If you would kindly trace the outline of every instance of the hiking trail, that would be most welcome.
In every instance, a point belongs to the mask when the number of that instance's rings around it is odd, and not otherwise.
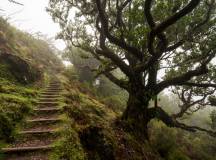
[[[29,115],[29,116],[25,121],[21,128],[21,131],[19,132],[15,142],[9,144],[7,148],[2,148],[2,151],[5,155],[5,160],[49,160],[49,154],[55,146],[53,143],[57,141],[59,137],[59,128],[62,121],[60,117],[62,113],[62,109],[59,105],[61,96],[62,88],[61,83],[57,80],[53,80],[41,93],[36,106],[34,106],[33,110],[33,114]]]

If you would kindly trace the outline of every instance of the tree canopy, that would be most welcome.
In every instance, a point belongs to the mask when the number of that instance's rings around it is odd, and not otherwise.
[[[129,95],[128,105],[126,110],[123,115],[123,120],[129,120],[133,124],[133,128],[145,128],[141,131],[147,132],[147,125],[150,120],[157,117],[171,127],[177,127],[191,131],[201,130],[202,131],[207,131],[211,136],[216,134],[212,131],[193,126],[187,126],[179,122],[178,118],[191,110],[191,112],[198,110],[203,106],[209,104],[209,96],[214,94],[216,85],[215,80],[215,68],[214,61],[216,45],[216,31],[215,0],[169,0],[165,1],[151,0],[54,0],[50,0],[48,11],[52,16],[54,21],[59,23],[62,29],[61,33],[57,37],[63,39],[69,44],[82,49],[92,54],[100,63],[99,72],[104,75],[114,83],[128,91]],[[155,100],[159,93],[172,86],[173,93],[177,94],[182,101],[181,111],[172,116],[165,112],[162,107],[155,103],[155,108],[149,107],[149,100]],[[118,79],[112,72],[117,69],[119,69],[125,74],[125,78]]]

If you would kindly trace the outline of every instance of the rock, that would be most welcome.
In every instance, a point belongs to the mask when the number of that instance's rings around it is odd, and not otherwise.
[[[11,54],[10,54],[3,52],[4,53],[0,53],[0,64],[5,64],[7,65],[10,72],[11,72],[18,82],[25,84],[31,83],[36,81],[37,80],[41,78],[41,72],[36,68],[29,64],[29,63],[18,56]]]

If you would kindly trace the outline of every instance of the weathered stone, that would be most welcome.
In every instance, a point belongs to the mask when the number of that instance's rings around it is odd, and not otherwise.
[[[11,72],[18,82],[25,84],[31,83],[36,81],[37,80],[41,78],[41,74],[39,70],[31,65],[26,61],[19,57],[15,55],[6,53],[0,53],[0,62],[1,64],[5,64],[7,65],[10,72]]]

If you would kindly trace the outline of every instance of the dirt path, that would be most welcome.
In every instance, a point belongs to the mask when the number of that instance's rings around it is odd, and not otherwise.
[[[3,148],[2,150],[5,155],[5,160],[48,160],[49,154],[51,150],[55,147],[53,144],[58,138],[57,128],[59,128],[61,121],[60,114],[61,116],[61,109],[59,105],[60,92],[62,91],[60,82],[56,81],[52,81],[49,85],[41,94],[38,103],[37,107],[34,108],[34,113],[26,121],[22,128],[22,131],[19,132],[19,135],[15,142],[9,145],[8,148]]]

